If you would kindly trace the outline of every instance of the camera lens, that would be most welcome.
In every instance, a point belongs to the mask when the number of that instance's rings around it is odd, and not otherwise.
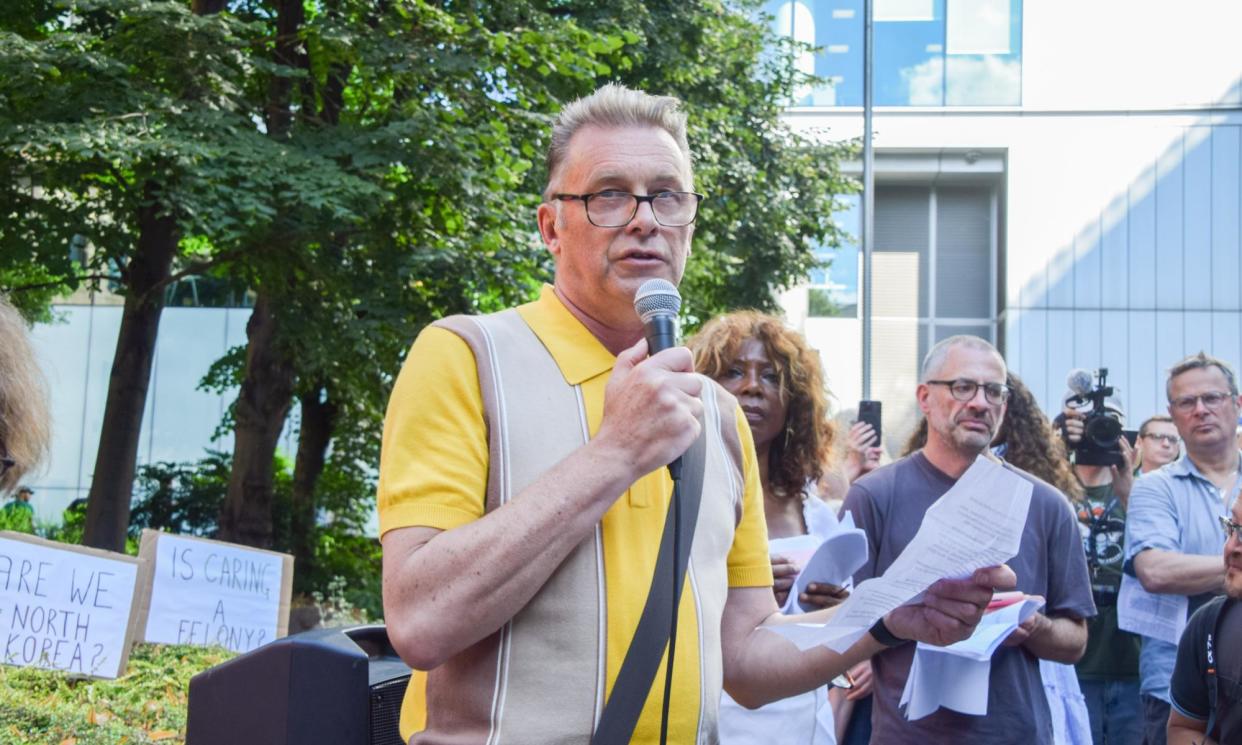
[[[1120,422],[1111,416],[1090,416],[1085,424],[1085,439],[1089,440],[1095,447],[1102,449],[1111,449],[1117,446],[1122,433],[1122,426]]]

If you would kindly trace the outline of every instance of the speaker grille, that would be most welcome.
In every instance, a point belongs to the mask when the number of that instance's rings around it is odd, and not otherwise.
[[[374,685],[370,688],[370,745],[405,745],[399,733],[399,722],[402,703],[409,679],[408,675]]]

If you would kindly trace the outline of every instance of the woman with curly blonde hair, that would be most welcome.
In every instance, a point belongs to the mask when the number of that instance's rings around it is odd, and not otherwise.
[[[31,472],[43,459],[48,451],[50,435],[45,381],[37,363],[28,336],[28,328],[23,318],[4,298],[0,296],[0,494],[6,494],[14,490],[24,476]]]
[[[808,347],[802,335],[786,327],[780,319],[753,311],[739,311],[712,319],[687,343],[694,355],[696,370],[714,379],[736,397],[752,431],[763,495],[777,602],[789,613],[839,603],[848,593],[832,585],[812,584],[797,598],[787,597],[800,567],[787,554],[812,548],[838,526],[835,514],[814,490],[834,445],[835,432],[827,411],[828,394],[818,352]],[[754,711],[746,711],[726,695],[722,697],[718,732],[722,744],[767,743],[778,733],[783,743],[827,744],[836,743],[833,706],[829,704],[826,686],[814,691],[770,704]],[[834,696],[833,704],[842,707],[842,698]],[[839,710],[835,718],[844,719],[844,710]]]

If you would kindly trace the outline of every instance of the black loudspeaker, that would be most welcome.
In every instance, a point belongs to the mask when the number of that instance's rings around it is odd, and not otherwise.
[[[186,745],[403,745],[398,729],[401,704],[411,672],[393,650],[383,625],[319,629],[280,639],[194,676],[190,681]]]

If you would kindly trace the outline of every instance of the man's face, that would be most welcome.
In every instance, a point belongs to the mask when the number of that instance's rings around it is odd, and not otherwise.
[[[1170,396],[1169,412],[1190,455],[1218,448],[1226,441],[1233,443],[1239,407],[1238,397],[1230,395],[1227,377],[1216,367],[1210,367],[1190,369],[1173,378],[1169,386]],[[1178,401],[1189,401],[1190,397],[1213,393],[1226,395],[1217,406],[1210,407],[1201,399],[1195,401],[1191,407],[1178,406]]]
[[[1224,546],[1225,588],[1227,594],[1233,598],[1242,598],[1242,541],[1236,533],[1227,539]],[[1236,523],[1242,523],[1242,500],[1235,502],[1232,510],[1231,519]]]
[[[1140,436],[1138,445],[1142,463],[1148,467],[1159,467],[1171,462],[1179,455],[1179,435],[1176,427],[1173,422],[1153,421],[1148,424],[1144,433]]]
[[[556,286],[575,306],[594,319],[609,326],[623,327],[637,324],[631,302],[639,286],[648,279],[661,278],[679,284],[689,252],[693,226],[667,227],[656,222],[650,203],[641,203],[633,219],[623,227],[603,228],[590,223],[583,201],[554,201],[540,205],[538,216],[541,233],[550,252],[556,257]],[[690,167],[672,136],[660,128],[644,126],[613,128],[587,126],[573,135],[565,159],[551,178],[552,193],[581,194],[613,190],[645,195],[666,191],[692,191]]]
[[[930,441],[934,439],[967,457],[974,457],[988,448],[1000,427],[1006,407],[1004,403],[994,404],[987,401],[982,386],[969,401],[955,400],[948,385],[921,383],[917,390],[918,403],[929,424],[928,437]],[[1006,370],[1001,360],[988,350],[959,345],[950,349],[939,369],[933,372],[931,378],[937,380],[969,380],[980,384],[995,383],[1004,385],[1006,381]]]

